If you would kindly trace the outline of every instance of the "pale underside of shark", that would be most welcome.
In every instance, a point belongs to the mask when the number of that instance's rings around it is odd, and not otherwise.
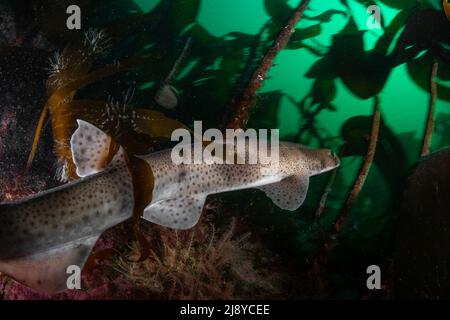
[[[98,238],[105,230],[132,217],[135,203],[133,181],[122,147],[105,169],[104,160],[111,144],[111,138],[93,125],[79,120],[79,126],[71,140],[72,153],[80,180],[62,186],[13,203],[0,205],[0,270],[26,285],[39,291],[56,292],[66,289],[67,269],[70,265],[83,266]],[[190,229],[199,221],[207,195],[250,188],[260,188],[280,209],[295,210],[301,206],[307,194],[309,177],[333,169],[339,165],[339,160],[327,150],[315,150],[289,143],[281,143],[279,159],[276,165],[244,164],[173,164],[170,149],[142,157],[150,166],[155,178],[152,202],[144,211],[143,218],[156,224],[175,229]]]

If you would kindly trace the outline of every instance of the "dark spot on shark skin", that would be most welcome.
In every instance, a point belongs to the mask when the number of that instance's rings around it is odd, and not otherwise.
[[[186,170],[183,169],[179,174],[178,179],[179,177],[179,181],[182,181],[182,179],[186,178],[187,174]]]
[[[36,237],[40,238],[44,237],[45,233],[44,235],[44,232],[40,231],[35,234],[36,236]]]

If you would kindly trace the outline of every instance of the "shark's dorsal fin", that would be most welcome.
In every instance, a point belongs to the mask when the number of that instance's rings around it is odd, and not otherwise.
[[[156,203],[152,204],[144,210],[144,219],[156,224],[174,229],[183,230],[189,229],[195,226],[198,222],[201,215],[206,198],[205,194],[196,196],[187,196],[178,198],[163,200]]]
[[[309,185],[309,176],[305,175],[293,175],[286,178],[279,182],[259,187],[260,190],[264,191],[267,196],[272,200],[275,205],[284,210],[288,210],[293,211],[299,208],[303,203],[306,197]]]
[[[2,271],[26,286],[38,291],[48,293],[56,293],[68,289],[67,283],[69,278],[72,273],[68,273],[69,267],[73,266],[77,267],[81,270],[98,238],[98,236],[94,236],[78,240],[64,246],[30,256],[21,257],[4,260],[0,260],[0,268]]]
[[[84,177],[103,171],[107,166],[110,159],[111,161],[111,153],[118,150],[112,150],[116,146],[111,137],[93,125],[83,120],[77,120],[78,127],[72,136],[70,141],[73,160],[77,170],[77,175],[80,177]]]

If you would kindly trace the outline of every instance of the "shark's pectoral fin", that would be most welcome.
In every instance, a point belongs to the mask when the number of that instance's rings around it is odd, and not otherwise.
[[[281,181],[271,184],[259,187],[260,190],[264,191],[267,196],[272,200],[275,205],[284,210],[288,210],[293,211],[299,208],[303,203],[306,197],[309,185],[309,176],[289,176]]]
[[[17,281],[27,286],[40,292],[55,293],[68,289],[68,281],[70,276],[75,273],[68,267],[76,266],[72,268],[81,270],[98,238],[97,236],[87,238],[78,240],[64,246],[33,255],[23,257],[4,260],[0,260],[0,270],[13,278]]]
[[[206,198],[206,195],[198,195],[194,196],[188,196],[160,201],[151,205],[144,210],[144,219],[156,224],[174,229],[185,230],[194,227],[198,222],[201,215]]]

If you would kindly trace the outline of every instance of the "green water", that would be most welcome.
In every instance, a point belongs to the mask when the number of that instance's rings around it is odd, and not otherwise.
[[[380,96],[382,102],[381,106],[385,122],[398,134],[412,133],[414,138],[421,139],[425,129],[425,122],[429,98],[429,94],[423,91],[412,82],[407,74],[405,64],[396,68],[390,77]],[[196,20],[215,36],[222,36],[228,33],[236,31],[251,34],[257,34],[270,17],[266,12],[263,0],[203,0],[201,9]],[[318,58],[306,50],[285,50],[278,56],[261,92],[280,90],[285,94],[299,100],[307,94],[312,84],[312,80],[302,77]],[[338,112],[325,111],[321,114],[319,119],[321,126],[325,128],[333,135],[338,135],[343,122],[351,116],[360,115],[370,115],[372,111],[372,101],[363,101],[354,96],[342,83],[338,82],[338,89],[335,103],[339,108]],[[288,99],[284,99],[279,112],[280,131],[283,135],[297,132],[300,122],[300,116],[293,105]],[[322,34],[314,39],[326,46],[330,45],[332,36],[341,30],[345,25],[347,18],[340,16],[334,16],[330,22],[321,24]],[[308,11],[311,15],[319,14],[331,9],[346,10],[339,0],[329,0],[325,1],[313,0]],[[349,1],[360,30],[367,30],[366,21],[368,15],[364,5]],[[366,32],[365,37],[366,49],[370,49],[383,31]],[[388,25],[398,10],[380,4],[382,15]],[[439,99],[436,108],[439,122],[440,115],[450,114],[450,107],[444,102]],[[160,1],[152,0],[135,1],[146,11],[151,10]],[[436,133],[433,145],[435,149],[441,147],[439,143],[442,137]],[[414,157],[413,149],[420,146],[411,146],[410,141],[402,141]],[[306,27],[316,22],[301,20],[298,27]],[[292,0],[288,3],[293,7],[297,6],[300,1]]]

